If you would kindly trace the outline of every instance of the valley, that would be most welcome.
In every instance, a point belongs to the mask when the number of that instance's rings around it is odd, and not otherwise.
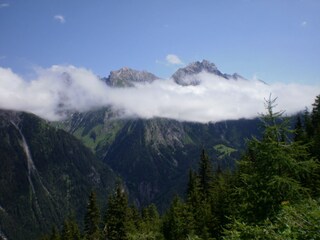
[[[39,237],[41,233],[48,233],[52,226],[60,226],[67,217],[73,217],[83,227],[81,223],[84,218],[88,195],[94,191],[97,195],[97,203],[100,208],[104,206],[107,198],[114,193],[115,186],[121,183],[128,195],[128,202],[138,209],[144,209],[154,204],[161,215],[166,214],[175,196],[185,197],[188,191],[187,187],[190,180],[190,171],[197,172],[205,149],[214,175],[223,172],[233,173],[237,168],[237,162],[246,154],[249,139],[260,139],[262,135],[261,129],[262,123],[258,117],[247,119],[227,120],[215,122],[205,122],[183,121],[172,118],[157,117],[145,118],[124,115],[124,109],[110,105],[82,112],[76,111],[63,111],[64,104],[60,98],[58,112],[68,117],[60,121],[48,121],[29,113],[6,110],[0,110],[0,155],[1,159],[0,186],[0,234],[10,239],[30,239]],[[175,83],[183,88],[194,88],[201,87],[203,73],[219,77],[220,81],[248,81],[236,73],[232,75],[221,73],[214,64],[204,60],[200,62],[196,62],[178,70],[171,76]],[[126,68],[111,72],[109,77],[101,79],[108,87],[114,89],[135,88],[142,84],[151,84],[156,81],[161,81],[154,74]],[[16,226],[22,226],[17,231]],[[292,118],[290,125],[294,125]],[[69,83],[74,81],[68,78]]]

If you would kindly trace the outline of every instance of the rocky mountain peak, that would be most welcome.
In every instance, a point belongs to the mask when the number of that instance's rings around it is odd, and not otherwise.
[[[202,60],[201,62],[199,61],[194,62],[190,64],[183,68],[178,69],[172,76],[173,80],[178,84],[184,86],[194,85],[199,85],[201,82],[200,78],[198,74],[202,72],[205,72],[213,74],[226,79],[227,80],[234,80],[245,79],[240,75],[236,73],[232,74],[233,75],[223,73],[219,71],[219,70],[214,63],[212,63],[207,60]]]
[[[191,72],[195,73],[203,71],[205,71],[209,72],[214,73],[218,70],[215,64],[210,62],[207,60],[202,60],[202,62],[198,61],[192,63],[188,65],[185,69]]]
[[[135,83],[150,83],[159,78],[153,74],[146,71],[140,71],[132,69],[127,67],[124,67],[120,69],[115,71],[111,71],[109,77],[105,79],[106,83],[110,86],[115,87],[130,87],[134,86]]]
[[[194,62],[190,64],[183,68],[178,69],[172,76],[172,77],[177,84],[185,86],[190,85],[198,85],[200,84],[200,80],[198,79],[196,75],[202,72],[206,72],[214,74],[223,77],[223,75],[218,69],[215,64],[210,62],[207,60],[202,60],[201,62],[199,61]]]
[[[222,73],[215,64],[205,59],[201,61],[195,61],[184,67],[179,69],[172,75],[172,79],[178,84],[183,86],[187,86],[191,85],[195,86],[200,84],[201,80],[199,74],[203,72],[209,73],[218,76],[227,80],[233,80],[246,79],[236,73],[230,74]],[[109,86],[114,87],[134,87],[136,83],[151,83],[155,80],[160,78],[150,72],[137,70],[127,67],[123,67],[118,70],[111,71],[108,77],[103,79]]]

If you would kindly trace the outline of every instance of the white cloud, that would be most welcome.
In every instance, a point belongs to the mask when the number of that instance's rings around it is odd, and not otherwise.
[[[0,9],[1,8],[9,7],[11,5],[8,3],[1,3],[0,5]]]
[[[303,21],[303,23],[302,21],[300,25],[303,27],[307,26],[307,21]]]
[[[320,92],[320,87],[315,88],[310,86],[277,84],[269,86],[260,81],[236,80],[238,81],[228,80],[206,73],[202,73],[198,76],[202,84],[199,86],[190,86],[184,87],[176,84],[170,80],[155,81],[152,85],[141,85],[137,88],[121,89],[109,92],[109,96],[115,106],[124,109],[127,116],[134,115],[144,118],[160,117],[177,119],[175,120],[201,122],[220,121],[229,119],[250,118],[256,117],[259,113],[264,112],[264,98],[268,98],[270,93],[279,97],[278,105],[280,109],[284,109],[289,114],[302,110],[313,102],[315,97]]]
[[[177,65],[182,65],[183,63],[177,55],[172,54],[168,54],[166,57],[166,60],[168,64]]]
[[[65,23],[65,17],[61,15],[55,15],[54,18],[55,20],[61,23]]]
[[[150,84],[138,84],[133,88],[110,88],[90,71],[72,66],[53,66],[47,69],[41,69],[36,72],[37,77],[28,82],[9,69],[0,68],[0,108],[28,111],[50,120],[56,120],[64,117],[63,113],[70,111],[87,111],[91,109],[109,105],[121,110],[123,117],[132,117],[149,118],[158,117],[169,118],[183,121],[206,122],[215,122],[229,119],[250,118],[256,117],[259,113],[264,112],[264,98],[268,98],[270,93],[278,99],[278,110],[285,110],[289,114],[302,110],[308,105],[309,108],[320,91],[320,86],[312,86],[297,84],[283,84],[279,83],[268,85],[256,80],[227,80],[208,73],[200,73],[197,77],[201,79],[201,86],[179,86],[171,79],[159,79]]]
[[[95,107],[100,107],[106,105],[105,99],[105,84],[98,79],[94,74],[87,70],[80,68],[76,68],[72,66],[52,66],[51,68],[45,69],[38,69],[36,73],[37,77],[30,81],[26,81],[9,69],[0,68],[0,108],[26,111],[34,113],[44,118],[52,120],[58,119],[64,117],[63,113],[70,110],[85,111]]]

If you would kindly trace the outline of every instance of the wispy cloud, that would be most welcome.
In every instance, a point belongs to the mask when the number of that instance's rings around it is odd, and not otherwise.
[[[169,54],[166,56],[166,60],[168,64],[175,65],[182,65],[183,63],[179,57],[177,55],[173,54]]]
[[[6,59],[6,56],[0,56],[0,60],[2,60]]]
[[[54,18],[55,20],[61,23],[65,23],[65,17],[62,15],[55,15]]]
[[[160,117],[186,121],[201,122],[220,121],[229,119],[250,118],[256,117],[258,113],[264,112],[264,98],[268,98],[270,93],[278,99],[278,110],[285,110],[289,114],[303,110],[307,105],[309,108],[320,91],[320,86],[313,86],[297,84],[284,84],[278,83],[267,85],[257,80],[228,80],[209,73],[201,73],[196,77],[202,80],[200,86],[182,86],[177,84],[171,79],[157,80],[150,84],[136,84],[136,87],[126,88],[110,88],[93,73],[85,69],[72,66],[53,66],[49,68],[38,70],[33,80],[25,80],[11,70],[0,67],[0,108],[28,111],[50,120],[57,120],[64,117],[63,113],[70,111],[87,111],[93,108],[112,105],[116,109],[122,110],[124,117],[134,117],[147,118]]]
[[[9,7],[11,5],[8,3],[1,3],[0,5],[0,9],[1,8]]]
[[[308,23],[306,22],[308,21],[302,21],[300,25],[300,26],[305,27],[306,27]]]

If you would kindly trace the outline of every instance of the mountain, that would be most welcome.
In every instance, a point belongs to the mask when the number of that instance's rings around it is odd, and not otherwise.
[[[210,73],[228,80],[245,79],[237,73],[231,74],[233,75],[223,73],[217,68],[215,64],[210,62],[207,60],[202,60],[191,63],[184,68],[180,68],[173,74],[171,78],[178,84],[183,86],[194,85],[200,85],[200,80],[198,74],[205,72]],[[108,77],[104,78],[103,79],[109,87],[133,87],[137,83],[151,83],[160,78],[155,75],[149,72],[145,71],[140,71],[132,69],[127,67],[124,67],[115,71],[111,71]]]
[[[197,166],[201,149],[206,148],[213,162],[215,167],[232,168],[236,160],[240,155],[245,145],[245,139],[257,134],[258,119],[248,120],[244,119],[238,120],[204,124],[178,121],[170,119],[157,118],[149,119],[127,119],[119,118],[119,113],[110,106],[102,109],[90,111],[85,113],[76,113],[63,122],[54,123],[57,127],[62,128],[75,136],[94,152],[98,159],[108,164],[124,181],[129,191],[131,200],[139,206],[144,206],[151,203],[156,203],[161,210],[166,207],[175,193],[183,194],[189,169]],[[198,73],[207,72],[219,76],[224,81],[243,79],[239,74],[230,75],[221,73],[213,63],[204,60],[200,62],[196,62],[178,70],[172,77],[176,83],[184,86],[201,84],[196,78]],[[116,71],[112,71],[108,78],[104,79],[110,87],[134,87],[135,83],[153,82],[157,77],[150,73],[125,68]]]
[[[203,72],[210,73],[228,80],[231,80],[244,79],[243,77],[236,73],[232,74],[234,75],[224,74],[219,71],[215,64],[210,62],[206,60],[201,61],[203,62],[197,61],[192,63],[183,68],[178,69],[172,76],[172,79],[178,84],[183,86],[194,85],[198,85],[202,82],[201,81],[198,75],[199,74]]]
[[[197,166],[201,149],[205,148],[208,152],[215,167],[233,168],[235,161],[240,155],[245,145],[245,139],[257,134],[258,119],[242,120],[203,124],[177,121],[169,119],[156,118],[147,120],[141,119],[123,119],[115,118],[111,107],[95,111],[75,114],[68,120],[55,124],[59,127],[63,128],[82,140],[85,145],[92,149],[100,160],[108,164],[124,181],[128,189],[131,200],[139,206],[144,206],[151,203],[156,203],[160,209],[165,209],[175,193],[184,194],[184,187],[186,183],[189,169]]]
[[[40,234],[50,231],[53,224],[59,227],[65,217],[72,214],[82,223],[88,197],[91,190],[95,190],[101,201],[105,200],[108,194],[114,186],[117,178],[116,174],[105,164],[98,161],[92,152],[73,136],[63,130],[53,127],[43,120],[31,114],[0,110],[0,117],[0,219],[0,234],[10,239],[37,239]]]
[[[153,74],[146,71],[140,71],[125,67],[115,71],[111,71],[110,74],[107,78],[104,78],[104,80],[107,84],[108,85],[112,87],[132,87],[137,83],[150,83],[159,78]]]

